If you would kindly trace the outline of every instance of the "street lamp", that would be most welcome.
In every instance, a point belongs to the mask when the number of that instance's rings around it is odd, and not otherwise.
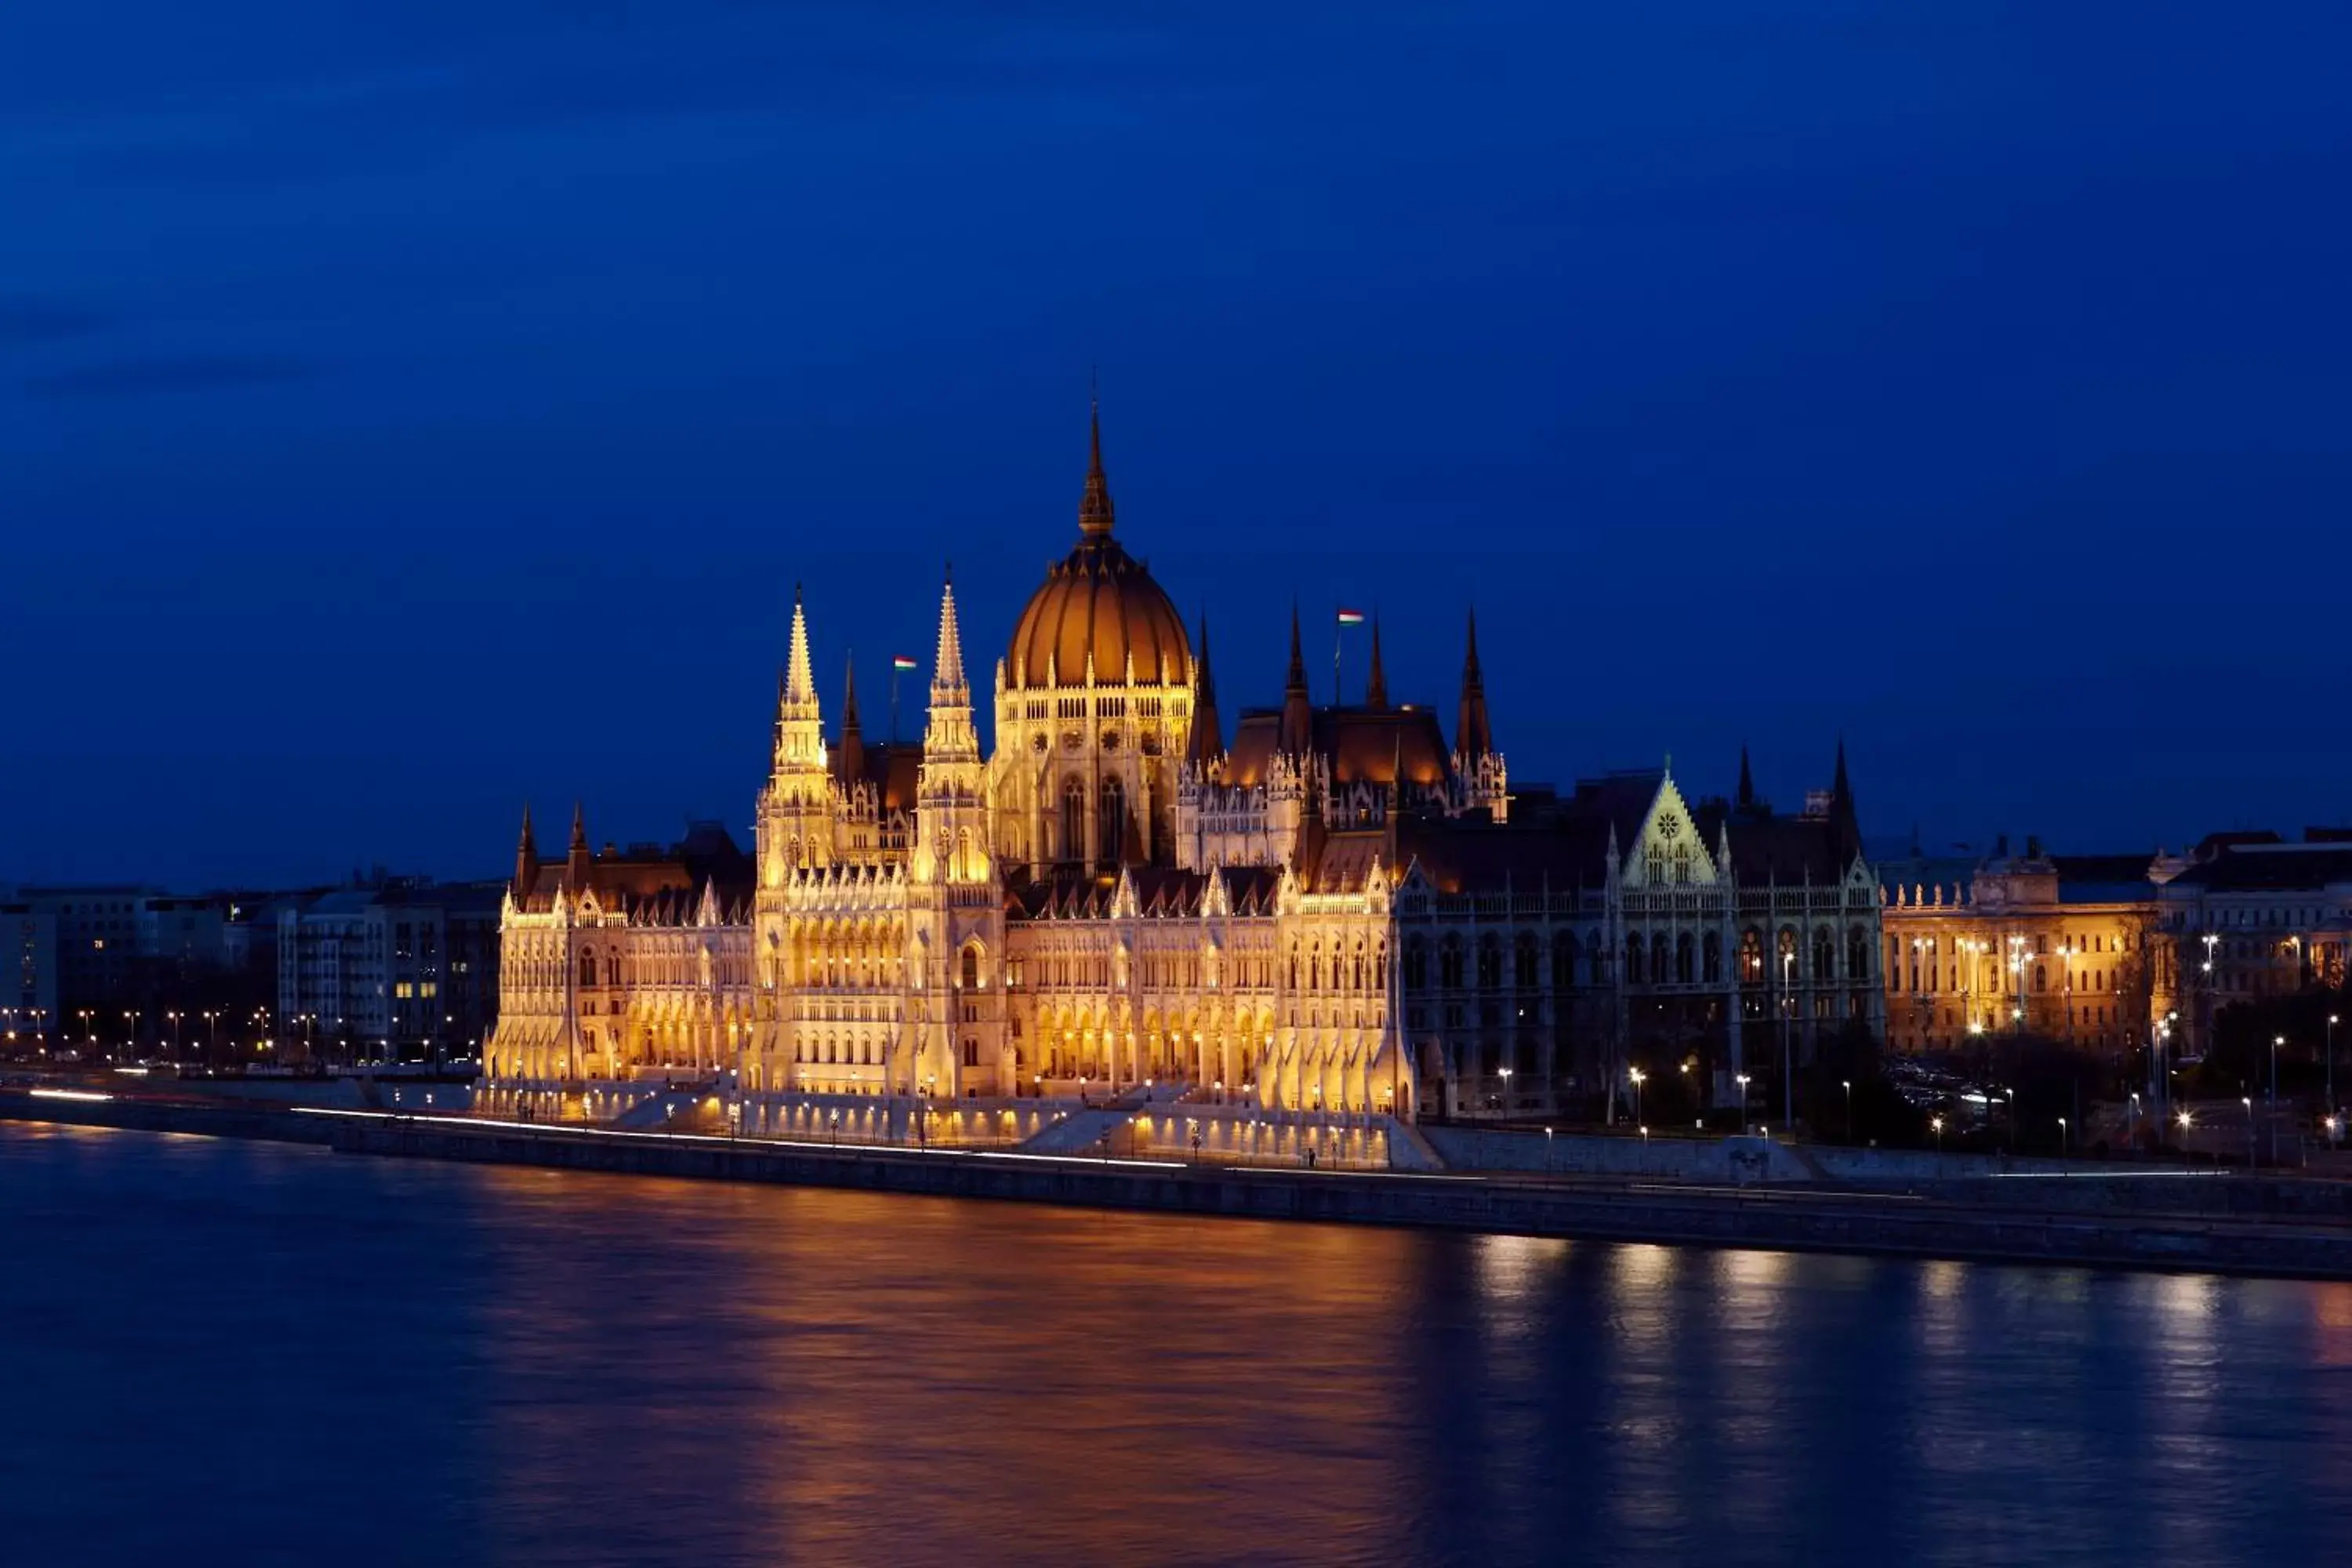
[[[1783,973],[1782,1015],[1783,1058],[1784,1123],[1793,1127],[1793,1058],[1791,1039],[1792,1012],[1791,986],[1793,964],[1796,955],[1793,944],[1781,954]]]
[[[1936,1136],[1937,1149],[1940,1154],[1945,1119],[1939,1114],[1931,1118],[1931,1130]]]
[[[2270,1080],[2267,1099],[2269,1106],[2274,1110],[2276,1104],[2276,1086],[2277,1055],[2279,1049],[2284,1043],[2284,1035],[2274,1036],[2272,1043],[2270,1058]]]
[[[2057,1121],[2062,1141],[2062,1159],[2065,1158],[2070,1151],[2066,1118],[2059,1117]]]
[[[1629,1077],[1633,1089],[1635,1102],[1635,1110],[1637,1125],[1642,1123],[1641,1097],[1642,1087],[1645,1080],[1646,1074],[1639,1068],[1635,1067],[1629,1070]],[[1643,1134],[1646,1138],[1646,1128]]]
[[[1853,1085],[1850,1079],[1842,1080],[1845,1100],[1845,1134],[1850,1143],[1853,1135]]]
[[[1502,1097],[1502,1110],[1507,1117],[1511,1108],[1510,1096],[1510,1080],[1514,1069],[1508,1067],[1503,1067],[1498,1070],[1503,1085]]]
[[[2337,1015],[2330,1014],[2326,1020],[2326,1099],[2331,1116],[2336,1109],[2333,1082],[2333,1035],[2339,1019]]]
[[[1749,1075],[1744,1074],[1736,1075],[1735,1080],[1740,1090],[1740,1121],[1742,1136],[1746,1135],[1748,1129],[1748,1088],[1751,1080]]]
[[[2255,1119],[2250,1097],[2241,1097],[2247,1117],[2249,1149],[2249,1167],[2251,1172],[2256,1163]]]

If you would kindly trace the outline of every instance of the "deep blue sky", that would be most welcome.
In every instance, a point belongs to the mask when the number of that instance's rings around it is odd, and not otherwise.
[[[1325,654],[1334,601],[1380,605],[1393,688],[1452,707],[1465,605],[1476,601],[1498,737],[1524,781],[1674,759],[1694,789],[1727,790],[1746,737],[1765,791],[1793,804],[1846,733],[1868,827],[1943,842],[2032,828],[2074,847],[2137,847],[2231,825],[2352,818],[2347,626],[2352,367],[2351,10],[2336,0],[1957,0],[1141,5],[431,0],[360,8],[302,0],[84,0],[0,9],[0,880],[126,876],[196,884],[329,877],[362,859],[456,875],[501,868],[526,795],[555,833],[581,794],[596,838],[665,836],[692,814],[749,824],[794,579],[806,581],[829,702],[852,645],[876,724],[893,650],[928,655],[941,559],[954,558],[970,647],[993,654],[1044,564],[1073,537],[1089,364],[1098,363],[1120,531],[1187,610],[1210,609],[1225,708],[1276,700],[1293,589]]]

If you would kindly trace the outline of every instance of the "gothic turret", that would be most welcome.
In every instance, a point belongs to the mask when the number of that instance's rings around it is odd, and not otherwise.
[[[1748,746],[1742,743],[1738,790],[1736,804],[1742,810],[1752,810],[1757,804]]]
[[[540,865],[530,805],[526,802],[523,810],[513,885],[514,897],[519,904],[528,897],[537,882]]]
[[[796,584],[791,629],[789,660],[779,702],[775,766],[776,773],[823,771],[826,761],[818,700],[814,688],[805,616],[800,589]]]
[[[854,657],[847,665],[845,682],[845,702],[841,740],[835,754],[835,773],[845,784],[853,784],[864,776],[864,763],[861,726],[855,683]]]
[[[1380,620],[1375,613],[1371,626],[1370,661],[1366,690],[1366,707],[1374,711],[1385,711],[1390,706],[1381,654]]]
[[[575,810],[567,853],[565,879],[567,888],[575,894],[587,887],[591,868],[591,854],[584,826],[584,807],[575,801]]]
[[[1466,649],[1458,710],[1455,749],[1460,755],[1473,759],[1494,752],[1494,745],[1475,637],[1475,620],[1474,609],[1468,616]]]
[[[1298,611],[1295,599],[1291,620],[1289,661],[1279,727],[1278,746],[1283,752],[1303,756],[1312,746],[1312,708],[1302,649]]]
[[[972,882],[986,876],[990,853],[983,807],[983,780],[950,574],[944,585],[918,790],[919,841],[911,870],[918,882]]]
[[[1204,768],[1224,755],[1209,650],[1209,636],[1204,611],[1201,619],[1197,668],[1197,686],[1186,750],[1186,760]]]
[[[950,573],[944,584],[929,698],[929,710],[924,742],[925,763],[977,761],[978,752]]]

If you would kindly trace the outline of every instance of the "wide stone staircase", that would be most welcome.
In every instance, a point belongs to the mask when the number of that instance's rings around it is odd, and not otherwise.
[[[1108,1138],[1112,1152],[1121,1152],[1118,1132],[1129,1125],[1136,1111],[1154,1099],[1173,1099],[1173,1095],[1136,1086],[1103,1103],[1073,1111],[1020,1144],[1020,1152],[1079,1156],[1104,1152],[1104,1141]]]

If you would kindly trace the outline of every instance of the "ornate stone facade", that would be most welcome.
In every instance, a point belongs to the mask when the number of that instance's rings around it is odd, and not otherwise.
[[[1203,624],[1196,644],[1161,589],[1118,542],[1097,425],[1074,548],[1031,598],[994,669],[993,752],[982,755],[952,583],[942,591],[925,733],[919,746],[865,742],[852,685],[830,742],[815,689],[807,609],[797,601],[750,861],[719,841],[591,855],[579,823],[564,862],[541,865],[527,825],[505,916],[506,1004],[487,1066],[504,1082],[574,1081],[660,1072],[734,1073],[745,1090],[996,1098],[1175,1084],[1278,1110],[1470,1114],[1606,1106],[1606,1089],[1644,1040],[1694,1052],[1709,1081],[1730,1082],[1759,1020],[1784,1014],[1808,1040],[1829,1020],[1877,1021],[1877,904],[1843,783],[1807,818],[1776,818],[1751,797],[1690,805],[1659,773],[1515,797],[1493,735],[1472,623],[1452,743],[1428,708],[1389,702],[1375,623],[1364,702],[1316,707],[1308,692],[1296,611],[1281,706],[1244,712],[1225,742]],[[1776,968],[1760,956],[1777,940],[1791,956]]]

